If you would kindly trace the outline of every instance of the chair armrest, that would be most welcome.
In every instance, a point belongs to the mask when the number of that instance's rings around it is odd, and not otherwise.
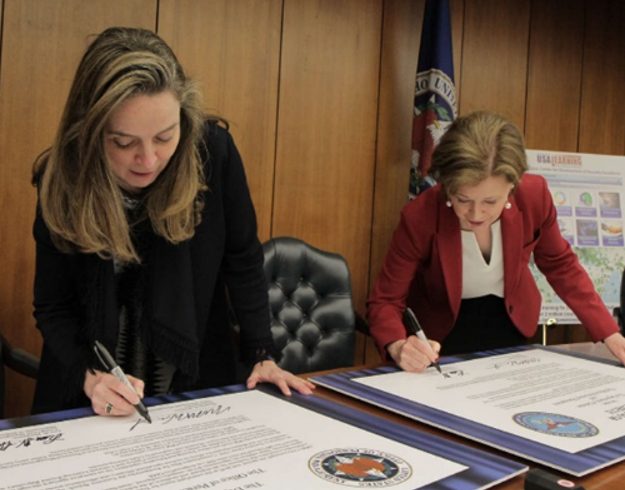
[[[39,359],[35,356],[20,348],[12,347],[3,336],[1,340],[2,350],[2,358],[5,365],[14,371],[18,373],[34,379],[36,378],[39,368]]]
[[[366,319],[362,316],[359,313],[355,312],[355,320],[356,318],[355,326],[355,330],[362,333],[367,336],[370,336],[370,332],[369,325]]]

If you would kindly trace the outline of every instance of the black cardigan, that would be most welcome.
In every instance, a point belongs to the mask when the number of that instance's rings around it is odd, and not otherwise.
[[[276,353],[270,331],[267,285],[263,271],[262,247],[257,237],[256,218],[240,156],[228,131],[214,124],[206,124],[204,145],[201,150],[208,186],[202,218],[193,238],[175,246],[148,230],[143,232],[148,242],[145,264],[146,297],[143,302],[143,318],[151,332],[150,347],[159,357],[174,364],[178,369],[173,392],[227,385],[235,382],[235,357],[226,302],[226,289],[240,327],[240,349],[242,359],[250,363],[259,352]],[[44,340],[40,369],[33,406],[33,414],[90,405],[83,388],[86,369],[101,368],[91,347],[96,339],[102,342],[114,353],[117,344],[119,324],[113,261],[101,259],[94,254],[63,254],[54,246],[38,206],[33,232],[37,246],[34,298],[34,315]]]

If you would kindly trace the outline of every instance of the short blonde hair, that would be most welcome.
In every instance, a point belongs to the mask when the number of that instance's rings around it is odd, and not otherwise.
[[[478,111],[456,119],[443,136],[432,156],[432,173],[435,179],[441,183],[448,196],[454,195],[460,187],[467,185],[472,186],[478,184],[490,176],[502,176],[516,188],[522,177],[528,168],[523,135],[512,122],[500,115],[483,111]]]

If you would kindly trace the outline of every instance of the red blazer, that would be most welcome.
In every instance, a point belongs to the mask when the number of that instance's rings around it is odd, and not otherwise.
[[[437,184],[403,207],[400,223],[396,229],[373,291],[367,303],[367,313],[371,333],[384,357],[387,343],[407,337],[401,319],[407,304],[415,311],[428,338],[442,342],[454,326],[460,309],[462,290],[462,246],[459,220],[453,209],[445,204],[446,198],[441,186]],[[580,264],[570,245],[561,235],[557,222],[557,213],[545,179],[539,175],[525,174],[510,200],[512,207],[503,211],[500,217],[504,260],[504,295],[506,308],[511,319],[520,332],[528,338],[534,335],[538,325],[541,302],[541,296],[528,265],[532,251],[537,266],[544,274],[555,291],[574,312],[587,329],[595,342],[619,331],[619,327],[595,290],[590,278]]]

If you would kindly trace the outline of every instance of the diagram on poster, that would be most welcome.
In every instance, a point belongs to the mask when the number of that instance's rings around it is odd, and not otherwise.
[[[562,235],[572,246],[582,265],[589,274],[599,294],[610,311],[619,304],[620,285],[622,272],[625,267],[625,242],[623,234],[623,203],[625,199],[625,157],[543,151],[539,150],[527,150],[530,172],[540,174],[546,178],[558,213],[558,222]],[[575,315],[555,293],[533,262],[530,266],[543,298],[540,323],[544,323],[550,318],[555,318],[558,322],[567,324],[580,322]]]

